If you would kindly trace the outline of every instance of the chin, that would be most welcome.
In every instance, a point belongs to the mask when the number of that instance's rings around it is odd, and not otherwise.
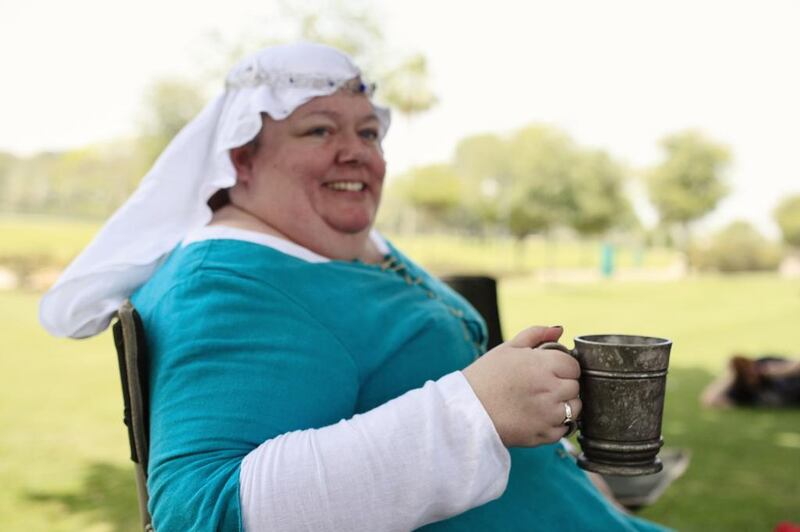
[[[351,217],[327,220],[327,223],[329,227],[338,232],[350,235],[355,235],[370,231],[373,225],[374,217],[368,216],[361,217]]]

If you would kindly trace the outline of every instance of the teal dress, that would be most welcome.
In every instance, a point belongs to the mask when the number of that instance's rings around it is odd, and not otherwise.
[[[150,351],[150,455],[149,472],[150,510],[156,530],[242,530],[238,475],[242,459],[264,441],[290,431],[327,426],[369,410],[423,384],[468,366],[483,350],[487,331],[479,315],[459,296],[392,247],[384,265],[337,261],[311,263],[259,244],[236,240],[207,240],[177,248],[132,299],[142,317]],[[605,501],[559,444],[511,450],[512,463],[508,487],[501,498],[452,518],[425,526],[424,530],[527,530],[661,530],[655,525],[620,513]]]

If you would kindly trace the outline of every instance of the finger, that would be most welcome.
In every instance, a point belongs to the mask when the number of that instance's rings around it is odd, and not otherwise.
[[[551,425],[557,427],[562,425],[566,425],[568,421],[576,421],[579,419],[582,409],[582,403],[579,398],[573,397],[572,399],[565,401],[559,401],[558,406],[554,408],[554,414],[548,419],[551,419]],[[566,416],[569,411],[569,417]],[[569,410],[567,407],[568,404]]]
[[[581,371],[579,363],[574,357],[557,350],[544,350],[554,355],[553,361],[552,370],[555,375],[563,379],[577,379],[580,377]]]
[[[558,385],[554,394],[557,400],[562,401],[566,401],[578,397],[580,387],[578,381],[573,379],[562,379],[558,381]]]
[[[563,327],[559,326],[550,327],[534,326],[523,330],[516,335],[513,339],[508,342],[510,346],[523,348],[528,347],[534,347],[544,342],[557,341],[563,332]]]
[[[576,397],[569,400],[568,402],[572,410],[572,418],[577,421],[581,417],[582,411],[582,399]]]

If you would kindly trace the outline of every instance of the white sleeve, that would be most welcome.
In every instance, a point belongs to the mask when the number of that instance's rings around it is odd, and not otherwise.
[[[510,469],[510,455],[502,443],[488,415],[461,372],[454,372],[407,393],[368,412],[323,428],[286,433],[264,443],[244,457],[240,473],[240,499],[244,529],[249,532],[272,530],[291,531],[406,531],[456,515],[499,497],[505,490]]]

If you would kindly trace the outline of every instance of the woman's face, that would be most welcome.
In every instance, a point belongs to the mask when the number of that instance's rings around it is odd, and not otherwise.
[[[379,122],[371,103],[365,95],[341,91],[328,96],[314,98],[298,108],[284,120],[277,121],[265,116],[264,125],[257,139],[257,147],[233,149],[231,155],[239,175],[239,186],[244,192],[245,209],[292,240],[313,250],[318,249],[317,240],[365,234],[371,229],[379,205],[385,170],[385,164],[379,139]]]

